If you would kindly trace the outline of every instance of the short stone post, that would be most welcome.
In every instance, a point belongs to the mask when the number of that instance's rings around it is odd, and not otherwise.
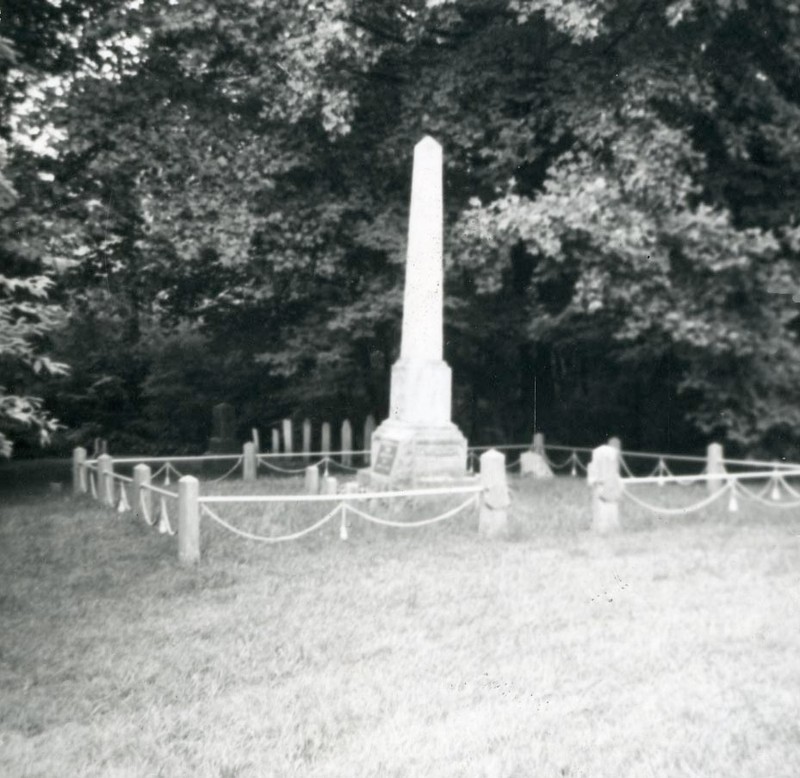
[[[479,533],[483,536],[489,538],[503,537],[507,536],[508,530],[507,509],[510,504],[504,454],[494,449],[490,449],[480,456],[480,481],[484,491],[481,498],[479,518]]]
[[[142,487],[149,487],[151,483],[151,469],[149,465],[145,464],[137,464],[133,469],[133,503],[132,508],[135,514],[139,516],[149,523],[152,521],[153,512],[152,493],[149,488]]]
[[[545,437],[543,433],[536,432],[533,437],[532,446],[533,452],[538,454],[544,458],[545,452]]]
[[[180,562],[184,564],[194,564],[200,560],[200,538],[199,515],[199,482],[194,476],[182,476],[178,482],[178,557]]]
[[[271,431],[271,453],[280,453],[280,435],[277,429],[273,428]]]
[[[284,449],[285,453],[289,454],[293,454],[293,442],[292,419],[284,419],[282,422],[282,433]]]
[[[718,443],[710,443],[707,448],[707,463],[706,472],[709,477],[707,480],[707,488],[710,494],[714,494],[724,487],[725,479],[727,472],[724,463],[724,451],[722,445]]]
[[[305,461],[308,461],[311,449],[312,427],[310,419],[304,419],[302,426],[302,442],[303,456]]]
[[[324,456],[329,456],[331,451],[331,426],[329,422],[323,422],[321,428],[321,451]]]
[[[362,449],[366,451],[364,455],[364,461],[366,465],[370,465],[370,455],[372,440],[372,436],[375,430],[375,419],[370,413],[365,419],[363,431],[363,444]]]
[[[320,480],[319,467],[316,465],[311,465],[305,468],[305,482],[304,480],[305,492],[308,494],[318,494],[320,490]]]
[[[353,446],[353,440],[352,427],[349,419],[345,419],[342,423],[341,428],[341,450],[344,452],[352,452]],[[352,453],[343,453],[341,457],[342,464],[348,467],[352,465]]]
[[[587,469],[587,482],[592,491],[592,530],[603,534],[620,529],[619,518],[619,502],[622,496],[623,486],[619,471],[619,450],[614,446],[607,444],[595,448],[592,453],[592,457]]]
[[[257,461],[255,444],[252,442],[248,442],[243,445],[243,481],[256,481],[257,465]]]
[[[111,456],[107,454],[102,454],[97,458],[98,478],[98,496],[100,501],[104,504],[113,507],[114,503],[113,490],[113,461]]]
[[[73,449],[72,466],[72,473],[73,493],[76,495],[85,493],[87,490],[87,486],[85,470],[85,463],[87,456],[87,452],[85,448],[81,447],[77,447]]]

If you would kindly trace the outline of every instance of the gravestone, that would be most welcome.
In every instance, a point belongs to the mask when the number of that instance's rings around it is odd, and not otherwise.
[[[212,435],[209,442],[209,453],[222,454],[240,453],[241,447],[235,439],[235,415],[233,407],[227,403],[220,403],[212,407]]]
[[[442,148],[432,137],[425,137],[415,146],[409,223],[400,358],[392,367],[390,389],[390,415],[374,432],[371,443],[371,467],[368,479],[376,486],[388,484],[429,484],[466,478],[467,443],[464,437],[451,420],[451,370],[443,358],[443,207]]]
[[[293,436],[292,419],[284,419],[282,422],[282,435],[284,452],[288,454],[292,454],[294,450],[293,445]]]
[[[725,484],[727,472],[724,462],[724,451],[722,445],[718,443],[710,443],[707,448],[707,473],[709,477],[706,482],[709,493],[713,494],[723,488]]]
[[[603,445],[593,450],[592,457],[587,469],[587,482],[592,491],[592,529],[601,534],[612,532],[619,529],[619,502],[622,496],[623,485],[619,473],[619,450],[613,445]]]
[[[363,436],[363,450],[369,451],[371,447],[372,437],[375,430],[375,421],[373,416],[369,414],[364,421]],[[365,453],[366,464],[370,464],[370,455]]]
[[[304,459],[308,460],[311,449],[312,429],[311,421],[308,419],[304,419],[302,426],[302,443]]]
[[[550,479],[554,477],[551,469],[548,464],[540,453],[533,451],[526,451],[520,457],[520,476],[530,475],[535,479]]]
[[[341,429],[341,450],[348,453],[342,453],[342,464],[348,467],[352,465],[352,459],[353,439],[352,428],[350,420],[346,419],[342,422]]]

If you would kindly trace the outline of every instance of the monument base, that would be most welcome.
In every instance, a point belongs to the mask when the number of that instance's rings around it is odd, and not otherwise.
[[[359,472],[358,480],[361,485],[371,488],[433,487],[461,481],[468,482],[473,478],[467,472],[467,440],[455,425],[449,422],[438,425],[416,425],[388,418],[373,433],[371,445],[371,468]]]

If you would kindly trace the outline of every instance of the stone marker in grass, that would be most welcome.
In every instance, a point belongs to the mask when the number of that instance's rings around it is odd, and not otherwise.
[[[619,502],[622,496],[623,485],[619,473],[619,450],[613,445],[602,445],[593,450],[592,457],[587,469],[587,482],[592,491],[592,529],[602,534],[614,531],[619,529]]]
[[[505,456],[495,449],[491,449],[480,456],[480,476],[481,484],[484,488],[481,498],[479,518],[479,533],[488,538],[505,537],[508,533],[507,509],[510,503],[505,465]]]
[[[353,443],[352,425],[348,418],[342,422],[341,429],[341,449],[343,452],[341,459],[342,464],[348,467],[352,465],[352,455]]]
[[[293,440],[292,419],[284,419],[282,422],[282,434],[284,451],[288,454],[293,454]]]
[[[709,477],[707,481],[707,489],[712,495],[724,487],[727,471],[724,462],[724,453],[722,445],[718,443],[710,443],[707,448],[707,465],[706,470]]]
[[[311,421],[308,419],[304,419],[302,426],[302,445],[304,460],[308,461],[311,449],[312,429]]]
[[[255,444],[251,441],[243,444],[243,481],[256,481],[257,461]]]
[[[520,476],[531,476],[535,479],[550,479],[554,477],[551,469],[548,464],[540,453],[533,451],[527,451],[520,455]]]
[[[87,456],[87,452],[85,448],[81,447],[77,447],[73,449],[72,468],[72,472],[73,494],[84,494],[87,490],[85,470],[85,463]]]
[[[304,481],[305,491],[308,494],[318,494],[320,490],[320,477],[318,465],[311,465],[305,468],[305,477]]]

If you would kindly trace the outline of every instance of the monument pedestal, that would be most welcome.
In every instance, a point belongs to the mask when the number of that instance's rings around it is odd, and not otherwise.
[[[437,485],[452,485],[455,480],[467,482],[470,478],[467,474],[467,440],[453,423],[435,425],[412,424],[395,419],[387,419],[373,433],[371,447],[371,469],[359,471],[358,482],[370,488],[433,487]]]

